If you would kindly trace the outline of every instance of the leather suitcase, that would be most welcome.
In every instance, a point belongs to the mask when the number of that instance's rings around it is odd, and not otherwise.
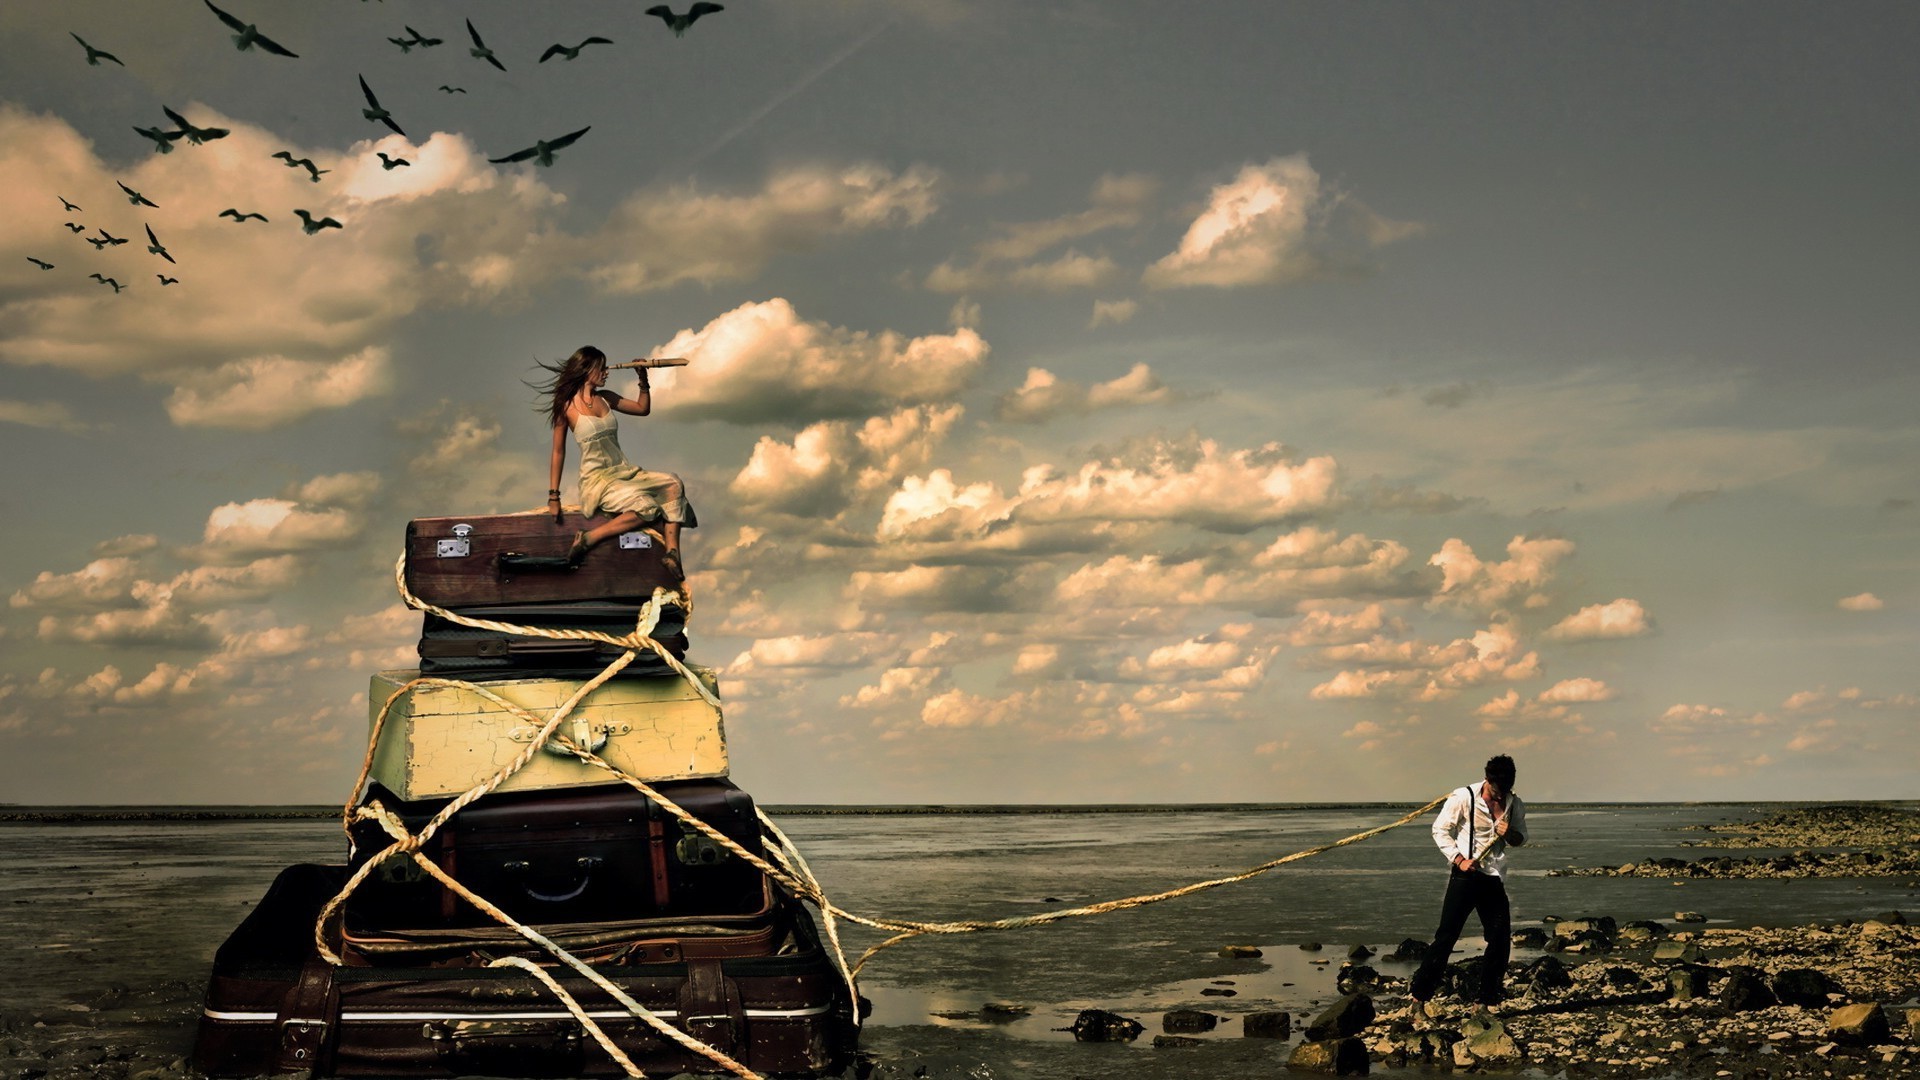
[[[540,637],[464,625],[427,612],[417,649],[421,673],[470,679],[517,678],[532,674],[566,674],[590,677],[625,652],[622,647],[599,641]],[[450,610],[463,616],[526,627],[588,630],[613,635],[627,635],[636,629],[641,608],[634,602],[596,600],[564,603],[468,606]],[[663,606],[652,636],[680,660],[689,648],[685,632],[686,611],[676,603]],[[652,677],[673,669],[652,650],[642,650],[621,676]]]
[[[268,893],[216,953],[192,1058],[198,1072],[217,1077],[276,1075],[425,1077],[488,1076],[617,1076],[623,1073],[546,988],[525,972],[510,968],[332,967],[320,959],[313,944],[313,922],[322,904],[345,882],[346,867],[301,865],[285,869]],[[730,958],[693,957],[673,962],[599,968],[616,986],[665,1020],[765,1075],[836,1076],[850,1064],[858,1035],[847,987],[823,949],[806,909],[792,904],[784,910],[784,942],[773,955]],[[559,967],[548,969],[648,1076],[717,1072],[719,1067],[659,1035],[588,980]]]
[[[660,559],[662,548],[653,535],[641,529],[596,544],[578,567],[568,567],[565,557],[575,532],[608,519],[569,513],[558,523],[546,512],[415,519],[407,527],[404,579],[408,589],[421,600],[448,609],[509,603],[549,603],[618,598],[645,600],[657,586],[676,590],[681,584],[670,577]]]
[[[403,800],[414,801],[460,795],[493,775],[522,752],[540,728],[488,698],[494,694],[544,720],[581,688],[579,679],[525,677],[488,682],[484,686],[429,684],[408,686],[420,673],[411,669],[375,673],[368,684],[369,723],[385,710],[369,769],[369,778]],[[647,782],[727,776],[729,763],[722,715],[699,692],[718,692],[711,669],[691,668],[704,686],[697,688],[676,672],[653,678],[617,678],[604,683],[579,702],[559,732],[625,772]],[[501,792],[606,785],[614,780],[607,772],[566,752],[537,753],[495,790]]]
[[[422,852],[467,887],[519,920],[532,924],[581,923],[686,917],[709,923],[763,921],[773,901],[770,883],[761,871],[624,784],[488,795],[458,812],[424,845]],[[496,926],[496,922],[429,876],[409,858],[389,859],[355,891],[347,906],[347,926],[356,936],[379,931]],[[724,778],[655,783],[655,789],[757,856],[764,852],[752,797]],[[447,804],[447,800],[400,801],[376,786],[369,791],[415,831]],[[354,867],[392,843],[385,831],[363,821],[352,831]]]

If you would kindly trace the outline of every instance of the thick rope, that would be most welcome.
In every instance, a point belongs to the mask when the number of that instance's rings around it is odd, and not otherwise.
[[[1155,893],[999,920],[928,922],[861,916],[832,903],[796,846],[765,813],[755,810],[778,868],[630,774],[557,731],[584,698],[620,672],[645,649],[661,657],[719,713],[720,701],[689,668],[651,636],[664,605],[675,601],[690,611],[690,595],[658,588],[641,610],[634,633],[617,636],[596,631],[526,626],[460,615],[418,599],[405,585],[405,554],[396,562],[395,583],[406,604],[461,625],[516,635],[603,642],[625,650],[605,670],[584,684],[548,716],[541,717],[479,685],[459,680],[424,677],[412,679],[389,695],[374,718],[363,762],[342,817],[349,832],[354,821],[373,820],[395,841],[360,867],[316,917],[314,935],[320,955],[336,966],[344,962],[326,940],[326,926],[370,873],[389,857],[404,853],[444,886],[586,977],[639,1019],[682,1046],[750,1080],[760,1080],[754,1072],[721,1051],[677,1030],[564,948],[466,888],[419,850],[456,812],[496,789],[550,743],[605,771],[762,872],[795,895],[818,906],[836,967],[846,982],[858,1024],[856,976],[878,952],[924,934],[959,934],[1028,927],[1148,905],[1249,879],[1288,864],[1366,840],[1413,821],[1444,802],[1444,795],[1388,824],[1265,862],[1239,873]],[[467,690],[540,730],[516,757],[447,805],[414,834],[378,801],[359,806],[386,718],[401,697],[418,687],[439,685]],[[630,1077],[644,1076],[603,1030],[552,977],[531,960],[508,956],[491,964],[525,969],[545,983]],[[856,964],[847,965],[835,919],[894,932],[894,936],[867,950]]]
[[[678,1030],[629,995],[599,972],[535,929],[520,922],[504,911],[469,889],[417,849],[408,853],[428,874],[483,912],[553,955],[558,961],[572,968],[616,1000],[628,1012],[685,1048],[706,1057],[746,1080],[763,1080],[757,1073],[721,1051]],[[402,822],[377,801],[360,808],[360,817],[377,823],[396,839],[396,848],[413,839]],[[612,1041],[597,1022],[583,1011],[574,1014],[604,1047]],[[623,1054],[615,1057],[633,1077],[642,1075]]]

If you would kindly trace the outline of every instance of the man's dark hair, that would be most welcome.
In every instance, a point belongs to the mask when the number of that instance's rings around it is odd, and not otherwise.
[[[1511,789],[1517,774],[1516,766],[1512,758],[1505,754],[1499,754],[1487,760],[1484,771],[1485,778],[1493,782],[1503,789]]]

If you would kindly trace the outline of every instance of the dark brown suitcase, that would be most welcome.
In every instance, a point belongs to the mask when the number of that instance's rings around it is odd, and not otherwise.
[[[535,924],[582,923],[687,917],[702,919],[763,919],[772,899],[765,873],[625,784],[491,794],[455,813],[421,850],[465,886],[519,920]],[[356,934],[498,925],[491,918],[429,876],[409,858],[387,859],[355,892],[347,907],[348,932]],[[723,778],[656,782],[654,789],[758,857],[764,850],[752,796]],[[369,791],[415,832],[447,804],[445,798],[403,802],[376,785]],[[362,822],[353,829],[354,865],[381,852],[392,841],[378,826]]]
[[[332,967],[318,957],[313,941],[313,922],[320,908],[345,881],[346,867],[305,865],[286,868],[261,902],[216,953],[193,1055],[194,1067],[208,1076],[310,1075],[424,1077],[621,1075],[621,1071],[552,993],[525,972],[510,968]],[[672,1025],[722,1050],[760,1074],[804,1077],[840,1074],[849,1064],[858,1036],[846,984],[823,949],[806,909],[792,904],[784,909],[785,941],[774,955],[596,967],[616,986]],[[562,985],[648,1076],[720,1071],[710,1060],[669,1041],[630,1014],[595,984],[564,968],[551,969]]]
[[[546,676],[589,678],[627,651],[624,647],[597,640],[547,637],[467,625],[427,612],[417,649],[421,674],[478,680]],[[459,615],[513,626],[587,630],[619,637],[636,631],[641,609],[638,603],[617,600],[477,606],[458,609]],[[686,611],[679,603],[662,605],[650,636],[676,658],[683,660],[689,647],[685,631]],[[673,671],[668,662],[650,649],[642,649],[620,674],[624,677],[655,677]]]
[[[567,566],[566,554],[576,531],[609,520],[567,513],[558,524],[549,513],[420,518],[408,523],[404,577],[408,590],[425,602],[448,609],[508,603],[544,603],[621,598],[645,600],[656,587],[679,588],[661,562],[662,547],[655,535],[640,529],[596,544],[578,567]]]

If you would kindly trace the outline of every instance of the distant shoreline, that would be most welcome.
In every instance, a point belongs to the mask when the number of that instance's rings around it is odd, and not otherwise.
[[[762,808],[774,817],[856,816],[994,816],[1329,811],[1404,811],[1418,804],[1385,802],[1292,803],[997,804],[815,804],[769,805]],[[336,819],[341,813],[339,806],[41,806],[0,803],[0,824],[92,824]],[[1623,809],[1655,806],[1769,808],[1827,806],[1920,806],[1920,800],[1863,800],[1748,800],[1645,802],[1580,802],[1551,804],[1553,809]]]

